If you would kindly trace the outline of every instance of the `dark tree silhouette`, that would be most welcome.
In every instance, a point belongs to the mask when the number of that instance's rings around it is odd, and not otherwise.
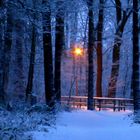
[[[14,23],[15,39],[15,47],[14,49],[12,45],[12,49],[14,50],[15,60],[13,65],[14,65],[13,69],[15,74],[14,77],[14,81],[15,85],[14,90],[15,94],[15,98],[18,100],[22,98],[22,100],[24,96],[25,98],[24,92],[25,94],[24,81],[24,77],[23,62],[24,64],[23,59],[23,45],[24,41],[23,43],[24,33],[24,22],[25,24],[24,20],[20,19],[16,19],[15,21],[14,19]],[[11,57],[13,57],[13,53],[12,52]],[[14,36],[13,39],[14,41]]]
[[[139,71],[139,40],[138,35],[139,37],[138,26],[139,21],[138,16],[138,5],[139,1],[137,0],[133,0],[133,66],[132,81],[132,94],[134,98],[134,109],[135,113],[139,113],[138,112],[140,109],[140,89],[139,74],[140,74]],[[138,121],[137,119],[136,121]],[[140,118],[139,119],[140,121]]]
[[[49,5],[47,0],[43,0],[43,4],[48,7],[48,8],[43,15],[43,41],[44,57],[44,67],[45,83],[45,95],[46,103],[49,107],[53,107],[54,105],[54,94],[53,87],[54,89],[53,80],[53,71],[52,54],[52,46],[51,29],[51,14],[50,5]]]
[[[60,1],[56,3],[56,5],[58,8],[56,16],[56,28],[55,33],[56,31],[55,46],[55,78],[54,80],[55,88],[56,99],[59,103],[61,99],[61,57],[62,49],[64,45],[64,13],[63,6],[64,8],[63,1]]]
[[[0,75],[0,99],[1,103],[5,103],[6,99],[7,92],[7,88],[9,79],[9,67],[11,55],[12,38],[13,23],[12,16],[12,9],[9,3],[9,1],[7,1],[7,4],[4,0],[1,4],[3,4],[3,7],[5,3],[7,5],[6,9],[7,7],[7,17],[6,21],[7,19],[6,29],[4,35],[4,42],[0,49],[0,58],[1,56],[0,64],[1,68],[0,66],[0,72],[1,70]]]
[[[98,97],[102,97],[102,44],[103,28],[104,12],[104,0],[100,0],[99,16],[98,17],[97,32],[97,74],[96,89],[96,96]]]
[[[120,52],[120,47],[122,43],[122,38],[124,30],[124,28],[128,19],[130,16],[132,12],[132,10],[127,8],[126,10],[122,10],[121,3],[121,1],[119,0],[115,0],[116,4],[116,13],[117,27],[116,29],[114,43],[113,48],[112,65],[111,72],[111,76],[109,81],[108,94],[109,97],[115,97],[116,95],[117,81],[119,73],[119,68]]]
[[[93,110],[93,50],[95,38],[94,34],[94,30],[93,15],[93,9],[92,11],[93,4],[93,0],[87,0],[88,10],[88,16],[89,20],[88,27],[88,108],[89,110]]]
[[[34,0],[33,1],[33,10],[34,8],[33,17],[32,29],[31,36],[32,34],[31,41],[31,46],[30,57],[30,61],[28,75],[28,80],[26,90],[26,102],[27,100],[30,104],[31,102],[31,105],[35,103],[36,101],[36,97],[32,94],[33,90],[33,86],[34,72],[35,63],[36,49],[36,35],[37,37],[36,29],[36,25],[35,23],[36,19],[36,15],[35,10],[36,4]]]
[[[4,56],[4,47],[3,34],[4,30],[3,27],[4,21],[0,23],[0,31],[1,29],[0,36],[0,103],[4,103],[5,96],[4,91],[4,58],[3,60]],[[2,0],[0,1],[0,5],[1,11],[4,10],[4,1]],[[1,22],[2,20],[2,18],[0,18]],[[3,16],[4,17],[5,17],[4,13]]]
[[[26,100],[31,100],[28,102],[32,102],[31,99],[32,99],[31,95],[32,96],[33,89],[33,85],[34,71],[35,57],[36,43],[36,34],[34,25],[33,23],[32,30],[32,41],[31,46],[30,61],[29,68],[28,77],[28,81],[26,89]]]

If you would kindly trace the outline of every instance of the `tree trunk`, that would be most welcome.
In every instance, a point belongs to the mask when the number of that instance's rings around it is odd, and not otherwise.
[[[116,6],[115,4],[116,8],[116,14],[117,26],[121,20],[122,16],[122,13],[121,4],[120,0],[115,0]]]
[[[93,0],[88,0],[87,5],[88,3],[88,9],[89,7],[88,12],[89,21],[88,25],[89,23],[88,28],[88,110],[92,110],[94,109],[93,106],[93,54],[94,40],[95,40],[94,37],[94,29],[93,14],[92,8],[93,4]]]
[[[30,61],[29,69],[28,76],[28,81],[26,91],[26,100],[30,100],[31,105],[32,103],[31,98],[33,90],[33,86],[34,72],[35,57],[36,49],[36,34],[34,25],[33,24],[32,31],[32,41],[30,42],[32,42],[31,46]]]
[[[96,89],[96,96],[98,97],[102,97],[102,44],[103,28],[103,22],[104,16],[103,18],[104,14],[103,16],[104,12],[103,14],[104,10],[103,9],[104,4],[104,0],[100,0],[99,16],[97,28],[97,74]]]
[[[118,38],[117,34],[114,42],[113,51],[113,57],[112,55],[113,59],[112,61],[113,65],[112,63],[111,75],[109,83],[108,96],[111,97],[115,97],[116,95],[117,84],[117,80],[119,73],[119,65],[120,51],[121,42],[122,34],[120,37],[120,34]]]
[[[0,81],[1,81],[0,84],[0,94],[1,92],[0,97],[1,103],[5,103],[6,101],[7,90],[9,78],[9,65],[11,57],[11,56],[10,52],[11,54],[12,38],[12,31],[13,27],[11,11],[12,11],[10,7],[9,2],[7,2],[7,18],[6,29],[4,35],[4,43],[1,49],[1,54],[0,54],[2,57],[3,61],[1,61],[2,71],[1,69],[0,78],[1,78]]]
[[[64,44],[64,21],[63,12],[63,8],[60,8],[56,15],[56,35],[55,50],[55,80],[54,78],[55,88],[56,99],[59,103],[61,99],[61,55]],[[57,5],[61,7],[63,7],[63,2],[58,2]]]
[[[51,29],[51,16],[50,7],[47,12],[43,14],[43,42],[44,58],[44,66],[45,82],[45,95],[46,103],[49,107],[53,107],[54,105],[54,94],[53,87],[54,89],[53,80],[53,71],[52,54],[52,46]],[[47,4],[47,1],[45,0],[43,2],[43,4]]]
[[[15,61],[13,64],[15,65],[13,67],[15,74],[13,82],[14,80],[14,94],[17,100],[22,99],[23,101],[25,96],[24,93],[25,95],[24,79],[23,63],[23,42],[24,32],[23,34],[24,30],[24,21],[20,19],[16,20],[15,20],[14,24],[15,34],[15,47],[14,51]],[[13,75],[12,78],[13,80]]]
[[[140,85],[139,80],[139,73],[140,75],[139,70],[139,42],[138,35],[139,37],[138,28],[138,20],[139,22],[138,17],[138,0],[133,0],[133,65],[132,69],[133,67],[132,80],[132,91],[134,99],[134,110],[137,115],[138,115],[138,113],[140,110],[140,90],[139,85],[140,87],[139,83]],[[140,119],[140,118],[138,118],[139,120],[135,120],[138,121],[140,122]]]
[[[125,26],[127,21],[130,16],[132,11],[131,10],[129,11],[130,10],[123,11],[123,16],[121,16],[120,9],[122,12],[120,5],[121,7],[121,4],[119,0],[119,4],[117,0],[116,1],[116,12],[117,22],[117,26],[115,36],[113,48],[112,64],[111,74],[110,81],[109,79],[108,95],[110,97],[114,97],[116,96],[117,82],[118,77],[119,73],[119,68],[120,52],[120,47],[122,43],[122,37],[124,29]]]
[[[4,38],[3,40],[4,36],[4,26],[5,22],[4,21],[0,23],[0,32],[1,30],[0,35],[0,103],[4,104],[5,97],[4,90],[4,68],[3,70],[4,66],[4,58],[3,60],[4,56]],[[5,17],[4,12],[4,2],[2,0],[0,1],[0,5],[1,11],[0,12],[3,13],[1,19],[0,18],[1,22],[3,20],[2,17]]]

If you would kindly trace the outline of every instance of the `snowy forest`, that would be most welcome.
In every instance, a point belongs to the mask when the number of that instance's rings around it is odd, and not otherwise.
[[[82,106],[86,106],[86,109],[94,112],[103,108],[111,108],[114,112],[118,109],[118,114],[123,110],[130,113],[133,117],[132,122],[139,125],[140,121],[140,71],[139,66],[140,52],[139,48],[140,18],[140,0],[0,0],[0,121],[0,140],[20,140],[23,132],[34,131],[36,130],[48,132],[47,128],[38,127],[37,125],[54,126],[57,119],[58,112],[66,110],[70,110],[76,105],[77,109],[80,104],[80,112]],[[31,135],[26,134],[24,140],[31,139]],[[47,137],[50,140],[60,140],[57,137],[53,138]],[[69,140],[76,140],[80,137],[71,138],[70,136]],[[40,134],[35,140],[46,140],[39,138]],[[108,140],[117,140],[114,138],[105,138]],[[128,104],[129,100],[132,103],[130,108]],[[73,105],[74,100],[77,104]],[[139,130],[136,126],[136,132]],[[90,112],[86,114],[91,115]],[[98,139],[102,140],[103,138]]]

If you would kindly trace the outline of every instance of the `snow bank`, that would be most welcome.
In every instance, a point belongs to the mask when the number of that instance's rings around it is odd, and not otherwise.
[[[138,137],[140,137],[140,126],[132,123],[131,117],[127,117],[132,113],[130,111],[122,112],[100,111],[102,112],[93,111],[89,111],[81,110],[83,111],[64,112],[59,114],[57,121],[56,128],[51,128],[48,133],[36,132],[34,134],[33,139],[36,140],[133,140],[137,140]]]

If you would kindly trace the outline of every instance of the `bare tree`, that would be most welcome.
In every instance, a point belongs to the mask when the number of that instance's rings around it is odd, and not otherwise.
[[[46,5],[44,6],[48,8],[45,8],[45,10],[43,14],[43,41],[44,57],[44,66],[45,82],[45,95],[46,103],[49,107],[53,107],[54,105],[54,93],[53,88],[54,90],[53,77],[53,71],[52,54],[52,45],[51,28],[51,11],[49,2],[47,0],[43,0],[43,5]]]
[[[28,76],[28,80],[26,90],[26,100],[30,102],[32,105],[34,102],[35,97],[33,95],[33,87],[34,71],[35,64],[36,48],[36,33],[37,35],[36,30],[36,16],[37,12],[36,14],[35,9],[36,4],[34,0],[32,1],[33,3],[33,10],[34,8],[33,16],[32,27],[32,31],[31,36],[32,34],[31,40],[31,44],[30,59],[29,69]]]
[[[100,0],[99,14],[98,18],[97,31],[97,74],[96,89],[96,96],[98,97],[102,97],[102,54],[103,56],[102,51],[102,45],[103,47],[102,43],[103,29],[104,12],[104,0]]]
[[[1,32],[0,33],[0,103],[4,103],[5,98],[4,87],[4,59],[3,61],[4,55],[4,38],[3,40],[4,36],[4,25],[5,21],[1,19],[3,18],[6,16],[3,14],[2,15],[4,16],[1,16],[0,20],[1,20],[0,27]],[[1,0],[0,3],[0,7],[1,13],[3,12],[4,13],[3,10],[4,12],[5,6],[4,0]]]
[[[139,78],[139,38],[138,25],[139,21],[138,16],[138,5],[139,1],[137,0],[133,0],[133,65],[132,69],[133,67],[132,80],[132,94],[134,98],[134,109],[136,116],[136,120],[134,121],[139,122],[140,122],[140,113],[139,115],[140,107],[140,87],[139,83],[140,85]]]
[[[111,72],[111,76],[109,81],[108,94],[109,97],[115,97],[117,85],[117,80],[119,73],[119,68],[120,52],[120,47],[122,43],[122,38],[124,30],[124,28],[128,19],[130,16],[132,12],[132,9],[130,8],[125,9],[127,10],[122,9],[121,2],[120,0],[115,0],[116,12],[117,27],[115,33],[114,43],[113,48],[112,65]]]
[[[56,3],[57,8],[58,6],[56,16],[56,29],[55,31],[56,35],[55,39],[56,37],[55,44],[55,80],[54,78],[55,89],[56,99],[59,103],[61,99],[61,56],[62,50],[64,46],[64,1],[62,0],[57,2]]]
[[[0,52],[1,59],[0,64],[1,68],[0,69],[1,73],[0,71],[0,97],[1,103],[5,103],[6,101],[7,90],[9,79],[9,66],[11,55],[12,38],[13,25],[12,14],[12,9],[9,1],[5,2],[6,1],[2,1],[1,3],[3,6],[6,5],[6,12],[7,10],[6,14],[7,18],[5,24],[6,22],[6,27],[4,33],[4,41],[1,47]]]
[[[93,50],[95,38],[94,28],[93,15],[93,9],[92,11],[93,4],[93,0],[87,0],[88,10],[88,16],[89,20],[88,23],[88,108],[89,110],[93,110]]]
[[[28,81],[26,91],[26,100],[31,100],[31,98],[33,90],[33,85],[34,71],[35,56],[36,44],[36,34],[34,25],[33,24],[32,31],[32,38],[31,49],[30,58],[30,62],[28,76]]]

